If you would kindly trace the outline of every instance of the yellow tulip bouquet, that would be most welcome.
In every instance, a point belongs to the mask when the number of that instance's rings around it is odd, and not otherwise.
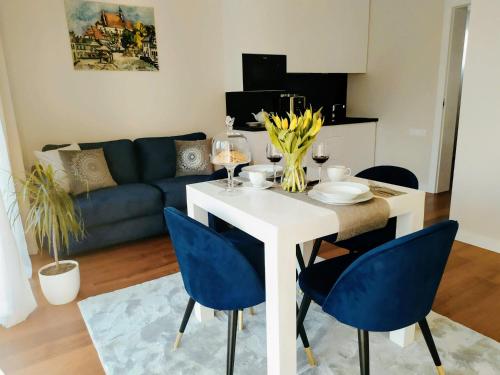
[[[288,118],[281,118],[276,115],[268,116],[265,121],[265,126],[272,143],[283,153],[285,160],[285,167],[282,179],[281,185],[284,190],[291,192],[301,192],[305,191],[307,184],[305,173],[302,167],[302,160],[310,146],[312,145],[323,124],[324,120],[321,115],[321,109],[312,114],[312,109],[307,109],[304,114],[297,116],[293,113],[288,113]]]

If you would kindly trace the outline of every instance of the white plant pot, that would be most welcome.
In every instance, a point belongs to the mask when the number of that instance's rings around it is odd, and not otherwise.
[[[38,273],[41,287],[44,295],[50,304],[56,305],[60,305],[68,303],[74,300],[79,292],[80,284],[80,275],[78,262],[71,260],[65,260],[58,262],[61,264],[66,264],[71,263],[77,266],[67,272],[61,274],[48,276],[41,273],[45,269],[56,264],[55,262],[46,265],[39,269]]]

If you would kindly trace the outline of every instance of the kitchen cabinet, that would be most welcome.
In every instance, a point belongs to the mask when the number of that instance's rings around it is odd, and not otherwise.
[[[287,71],[298,73],[365,73],[367,62],[369,16],[370,0],[237,0],[224,0],[223,20],[224,38],[224,59],[225,91],[242,91],[242,53],[275,54],[287,54]]]

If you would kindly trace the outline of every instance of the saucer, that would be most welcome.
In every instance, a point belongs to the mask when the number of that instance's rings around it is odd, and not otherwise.
[[[273,182],[269,181],[265,181],[263,185],[261,186],[256,186],[252,184],[249,182],[243,182],[242,187],[250,189],[258,190],[262,190],[267,189],[273,186],[274,185]]]

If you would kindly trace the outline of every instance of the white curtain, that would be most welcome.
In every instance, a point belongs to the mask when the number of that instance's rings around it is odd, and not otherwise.
[[[22,223],[19,217],[19,207],[17,203],[12,176],[12,170],[9,155],[9,145],[5,120],[5,109],[13,110],[10,96],[1,41],[0,42],[0,324],[8,328],[25,320],[36,307],[36,302],[29,283],[29,278],[31,278],[32,270]],[[14,129],[16,124],[11,124]]]

